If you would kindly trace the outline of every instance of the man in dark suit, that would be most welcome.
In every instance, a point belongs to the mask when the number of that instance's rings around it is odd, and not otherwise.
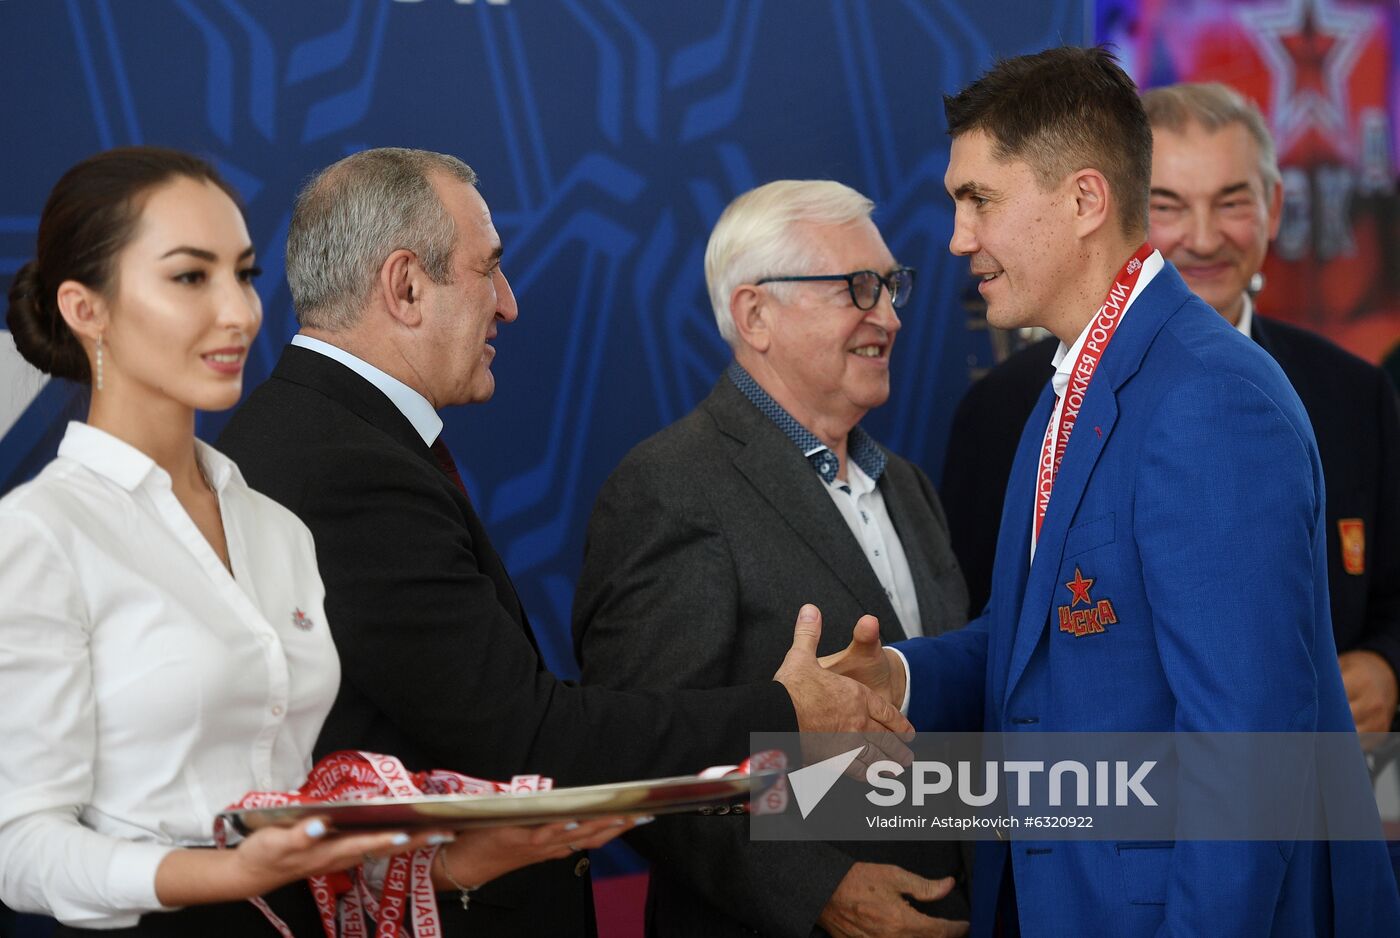
[[[1257,314],[1251,295],[1271,239],[1278,233],[1283,192],[1273,142],[1258,108],[1220,84],[1181,84],[1147,91],[1142,100],[1154,133],[1149,240],[1176,266],[1189,287],[1278,362],[1305,406],[1317,438],[1326,484],[1328,580],[1333,627],[1343,679],[1356,725],[1362,732],[1385,732],[1395,718],[1400,657],[1400,423],[1395,394],[1383,372],[1313,333]],[[1050,375],[1055,339],[1045,339],[1015,354],[970,389],[955,417],[942,486],[955,548],[966,570],[975,609],[985,603],[1002,501],[1019,432]]]
[[[901,725],[902,716],[852,682],[827,683],[813,656],[821,618],[799,620],[800,645],[775,676],[739,687],[648,695],[566,685],[545,670],[523,609],[441,440],[438,408],[488,399],[494,390],[492,337],[518,313],[500,262],[502,247],[471,170],[453,156],[390,148],[356,153],[321,173],[299,196],[288,234],[287,270],[301,328],[268,381],[253,392],[221,436],[220,446],[237,460],[248,481],[298,514],[312,531],[327,592],[326,610],[342,663],[342,687],[317,744],[318,755],[344,747],[393,753],[414,769],[444,767],[494,779],[539,772],[566,786],[683,773],[746,757],[749,731]],[[586,858],[569,858],[520,871],[484,886],[466,909],[454,901],[442,904],[448,932],[474,935],[587,934],[594,930]]]
[[[785,652],[787,621],[803,602],[814,602],[836,623],[875,613],[889,641],[961,627],[966,591],[947,539],[942,507],[924,473],[880,446],[858,426],[865,413],[888,399],[891,355],[913,274],[897,265],[870,217],[873,204],[858,192],[832,181],[777,181],[742,194],[723,212],[708,241],[706,276],[720,332],[734,349],[734,361],[707,398],[689,415],[635,448],[608,479],[595,504],[574,611],[575,642],[585,681],[619,688],[665,690],[750,681],[769,673]],[[805,938],[817,924],[832,934],[961,934],[968,910],[964,886],[918,912],[904,900],[944,896],[964,870],[956,843],[846,844],[749,842],[746,819],[663,818],[633,839],[653,863],[648,902],[648,934],[702,938],[756,934]],[[830,634],[822,651],[836,651],[844,642]]]

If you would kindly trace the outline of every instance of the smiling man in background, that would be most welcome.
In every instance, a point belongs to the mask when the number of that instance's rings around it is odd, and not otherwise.
[[[585,683],[660,690],[718,686],[769,673],[785,653],[787,624],[803,602],[816,603],[832,623],[850,624],[865,612],[879,615],[887,641],[961,627],[966,596],[937,497],[923,472],[879,445],[859,425],[864,415],[889,397],[891,359],[914,274],[897,263],[871,219],[872,201],[838,182],[782,180],[736,197],[716,223],[706,251],[706,278],[719,332],[733,348],[734,360],[709,396],[689,415],[633,449],[604,485],[593,513],[574,612],[575,641]],[[648,933],[661,938],[763,935],[806,938],[817,924],[832,935],[951,935],[963,933],[968,910],[965,884],[952,885],[965,869],[957,844],[750,843],[746,818],[662,818],[633,841],[654,864],[648,899]],[[844,644],[843,632],[828,629],[821,650],[834,651]]]

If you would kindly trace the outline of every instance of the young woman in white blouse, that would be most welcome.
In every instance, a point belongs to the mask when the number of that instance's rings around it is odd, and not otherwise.
[[[323,592],[309,532],[290,512],[247,488],[234,464],[194,436],[196,410],[224,410],[239,401],[243,368],[261,320],[253,247],[232,190],[207,163],[174,150],[131,148],[102,153],[71,168],[51,193],[39,227],[37,257],[18,271],[9,294],[8,325],[24,358],[48,374],[93,385],[87,422],[70,424],[53,463],[0,501],[0,897],[16,910],[49,913],[68,925],[59,934],[89,928],[143,935],[276,934],[247,898],[263,895],[297,935],[322,931],[304,878],[450,839],[445,834],[336,834],[317,818],[290,828],[259,831],[228,851],[209,850],[213,815],[250,790],[294,790],[310,768],[313,744],[336,693],[340,667],[323,612]],[[515,868],[604,842],[622,828],[611,820],[586,824],[475,832],[456,839],[433,868],[438,887],[482,882]]]

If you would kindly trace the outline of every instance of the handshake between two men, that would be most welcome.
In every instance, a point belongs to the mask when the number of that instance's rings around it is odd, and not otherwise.
[[[895,654],[882,648],[877,618],[871,615],[862,616],[854,627],[850,644],[840,652],[818,658],[816,654],[822,631],[821,611],[810,603],[800,609],[791,646],[773,679],[784,685],[791,697],[801,734],[862,734],[868,746],[853,764],[853,772],[883,758],[908,765],[913,755],[904,744],[913,738],[914,728],[898,707],[904,695],[905,677],[902,667],[892,666],[886,657]],[[816,753],[804,743],[804,756],[810,763]]]
[[[854,734],[865,746],[846,769],[846,774],[861,780],[871,764],[888,759],[908,767],[914,756],[905,744],[913,739],[914,728],[900,710],[906,681],[903,667],[891,660],[896,653],[882,647],[877,617],[865,614],[856,622],[849,645],[839,652],[818,658],[816,653],[822,630],[822,616],[816,605],[805,604],[799,612],[792,643],[774,679],[784,685],[792,699],[802,737],[802,760],[808,765],[849,750]],[[908,903],[933,904],[948,897],[957,884],[954,876],[927,878],[894,863],[866,861],[850,866],[817,920],[827,934],[844,936],[891,935],[952,936],[967,935],[970,923],[931,915]]]

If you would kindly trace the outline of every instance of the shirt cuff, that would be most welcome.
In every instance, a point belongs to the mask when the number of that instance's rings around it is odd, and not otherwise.
[[[113,908],[125,908],[144,912],[170,910],[158,900],[155,885],[157,869],[166,856],[180,848],[170,845],[129,842],[119,843],[112,852],[107,873],[108,894],[103,900]]]
[[[903,698],[899,707],[901,714],[907,717],[910,700],[911,682],[910,669],[907,660],[900,650],[891,646],[885,646],[896,654],[903,668],[905,677]]]
[[[135,927],[144,913],[167,910],[156,897],[155,881],[157,868],[168,853],[180,848],[168,845],[118,841],[85,831],[92,838],[100,838],[110,843],[110,850],[90,850],[89,854],[106,853],[105,864],[92,868],[89,873],[102,875],[101,881],[77,878],[46,896],[45,910],[63,924],[81,928],[104,930]],[[82,875],[81,864],[75,864],[77,874]]]

